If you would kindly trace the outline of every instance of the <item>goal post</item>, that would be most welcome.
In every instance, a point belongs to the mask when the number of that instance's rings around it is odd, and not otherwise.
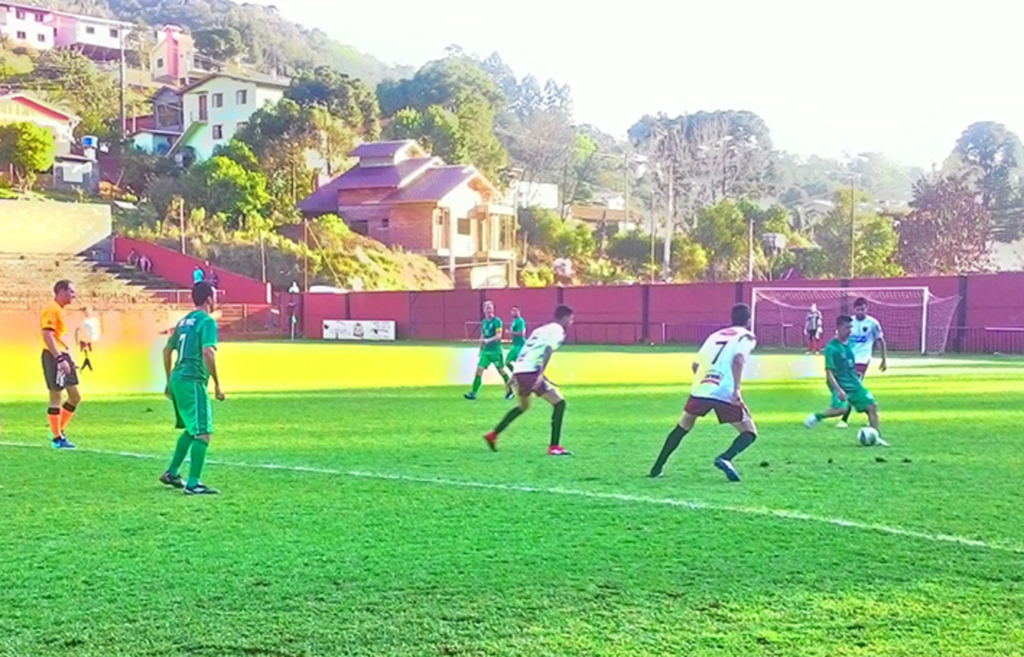
[[[833,329],[835,317],[841,314],[853,314],[853,305],[857,298],[865,298],[869,304],[869,313],[880,321],[889,350],[922,353],[944,353],[946,346],[950,327],[960,300],[958,296],[943,298],[935,297],[928,286],[898,286],[894,287],[761,287],[753,288],[751,304],[751,325],[760,343],[767,346],[790,347],[804,345],[806,340],[805,319],[813,303],[822,314],[823,337],[830,335]]]

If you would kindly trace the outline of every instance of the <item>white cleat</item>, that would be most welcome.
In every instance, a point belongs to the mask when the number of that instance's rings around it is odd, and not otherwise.
[[[804,425],[807,429],[812,429],[820,422],[814,414],[812,414],[805,420]]]
[[[849,427],[848,423],[841,421],[835,425],[836,430],[837,429],[845,429],[849,428]]]
[[[888,448],[892,446],[880,437],[879,436],[876,440],[876,446]]]

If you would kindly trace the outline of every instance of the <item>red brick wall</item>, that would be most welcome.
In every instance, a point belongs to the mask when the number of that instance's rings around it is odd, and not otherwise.
[[[432,204],[403,204],[391,207],[389,214],[390,224],[390,233],[387,241],[380,239],[387,244],[399,245],[409,251],[423,251],[437,248],[433,243],[433,214],[436,206]]]

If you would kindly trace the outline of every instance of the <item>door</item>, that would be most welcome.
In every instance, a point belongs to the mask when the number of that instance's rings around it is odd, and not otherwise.
[[[206,121],[208,118],[208,96],[205,94],[199,96],[199,121]]]

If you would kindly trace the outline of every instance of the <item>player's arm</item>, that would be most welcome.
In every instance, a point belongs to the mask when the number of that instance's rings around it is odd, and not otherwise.
[[[839,385],[832,369],[826,369],[827,380],[830,386],[836,393],[839,400],[845,402],[847,398],[846,393]]]
[[[545,350],[538,373],[537,381],[534,387],[539,389],[542,386],[545,379],[545,372],[554,350],[549,344],[545,349]]]
[[[484,339],[483,344],[486,345],[494,343],[501,341],[503,332],[503,323],[499,320],[497,320],[494,336],[488,339]]]
[[[224,400],[225,396],[221,388],[216,362],[216,348],[213,346],[208,346],[203,348],[203,358],[207,369],[210,373],[215,385],[215,397],[220,401]]]
[[[733,380],[734,382],[733,399],[738,402],[742,400],[741,393],[741,386],[742,378],[746,361],[746,356],[742,353],[738,353],[733,357],[732,368]]]
[[[882,357],[880,368],[881,372],[887,372],[887,345],[883,335],[879,328],[879,334],[877,340],[880,346]]]

